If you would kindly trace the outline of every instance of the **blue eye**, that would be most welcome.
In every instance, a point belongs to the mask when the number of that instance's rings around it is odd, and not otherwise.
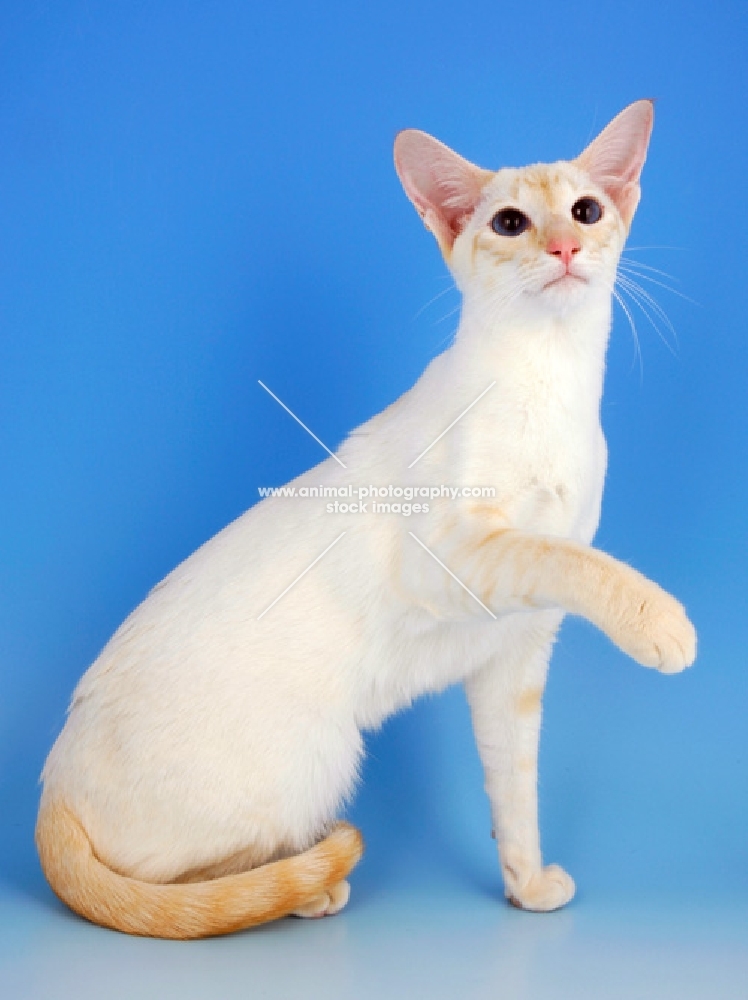
[[[530,227],[531,223],[530,219],[521,211],[515,208],[508,207],[501,210],[491,219],[491,227],[498,235],[515,237],[526,231]]]
[[[590,197],[583,197],[576,202],[572,208],[572,217],[577,221],[584,224],[589,225],[596,223],[602,218],[603,212],[603,208],[599,202],[595,199]]]

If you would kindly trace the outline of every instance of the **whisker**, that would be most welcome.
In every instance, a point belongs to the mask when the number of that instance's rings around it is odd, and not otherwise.
[[[657,325],[647,307],[647,303],[638,295],[637,291],[619,280],[618,285],[622,295],[628,295],[631,301],[634,305],[638,306],[651,325],[658,331]]]
[[[517,287],[513,289],[495,304],[494,309],[494,313],[498,319],[501,310],[505,310],[519,298],[528,288],[532,287],[534,280],[534,273],[528,273]]]
[[[649,292],[641,286],[629,276],[619,275],[619,280],[627,285],[638,293],[652,308],[672,332],[677,344],[677,333],[669,317],[665,311]]]
[[[648,309],[652,309],[655,314],[661,317],[673,334],[677,346],[677,334],[672,324],[667,316],[656,301],[637,285],[619,276],[618,281],[622,292],[628,294],[633,302],[638,306],[669,351],[677,358],[677,352],[665,336]]]
[[[414,321],[427,309],[445,295],[446,295],[457,288],[452,280],[450,286],[440,292],[422,306],[420,308],[415,314],[411,320]]]
[[[459,327],[455,327],[452,331],[437,344],[434,350],[438,352],[442,346],[451,340],[453,341]]]
[[[438,319],[434,323],[435,326],[438,325],[460,312],[461,306],[459,303],[458,305],[447,313],[443,315]]]
[[[660,246],[651,245],[649,246],[626,246],[626,250],[633,252],[653,250],[683,251],[687,249],[686,247]]]
[[[693,299],[679,290],[671,287],[663,282],[644,274],[639,273],[635,268],[631,267],[629,262],[619,263],[619,269],[624,271],[641,279],[646,280],[672,293],[694,305],[700,305],[697,301]]]
[[[644,288],[643,288],[634,281],[628,280],[630,285],[644,300],[649,305],[665,324],[672,334],[677,346],[678,343],[678,332],[673,325],[668,315],[657,300]]]
[[[679,279],[667,272],[651,266],[622,254],[619,260],[629,265],[637,267],[662,276],[674,281],[678,281]]]
[[[643,359],[640,342],[637,329],[631,313],[624,301],[621,295],[619,295],[614,286],[611,290],[612,295],[618,302],[625,314],[628,320],[632,334],[635,350],[635,357],[634,364],[638,360],[640,372],[640,380],[643,381]]]

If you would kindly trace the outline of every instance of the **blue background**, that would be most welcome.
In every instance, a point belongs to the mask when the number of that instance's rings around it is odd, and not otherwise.
[[[748,10],[744,3],[436,2],[393,3],[35,2],[0,3],[0,800],[0,976],[18,997],[114,995],[403,996],[748,996],[748,731],[746,527],[746,260],[748,256],[746,61]],[[541,804],[545,854],[573,872],[580,892],[570,909],[548,917],[518,913],[504,906],[482,779],[461,691],[423,702],[372,737],[361,791],[351,812],[369,841],[350,907],[333,921],[283,923],[229,939],[185,945],[128,939],[81,923],[56,904],[37,867],[32,838],[39,772],[75,682],[125,615],[168,570],[257,499],[257,486],[279,485],[324,457],[318,446],[256,385],[261,378],[331,446],[409,387],[454,331],[458,302],[434,243],[402,193],[391,162],[392,139],[402,126],[426,129],[485,167],[573,157],[627,102],[658,97],[656,122],[630,256],[673,276],[663,280],[695,302],[649,284],[679,335],[674,354],[636,309],[643,361],[640,371],[624,315],[616,310],[603,417],[612,457],[598,545],[654,577],[684,600],[700,632],[696,668],[673,679],[642,670],[582,622],[565,624],[548,688],[541,758]]]

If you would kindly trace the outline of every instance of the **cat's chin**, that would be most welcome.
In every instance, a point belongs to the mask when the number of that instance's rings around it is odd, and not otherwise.
[[[603,316],[610,310],[610,295],[599,282],[580,278],[565,277],[533,290],[527,290],[512,303],[499,325],[503,330],[508,323],[524,329],[537,325],[544,326],[549,322],[554,325],[571,323],[575,326],[588,320],[601,320],[606,333],[608,328]],[[475,303],[471,301],[463,309],[463,319],[472,316],[475,310]],[[502,310],[500,298],[498,311]]]
[[[572,273],[566,273],[546,283],[543,287],[543,291],[550,289],[563,289],[565,294],[569,291],[588,285],[587,279]]]
[[[542,311],[557,316],[563,316],[581,309],[592,302],[595,297],[595,290],[588,279],[576,275],[566,274],[544,284],[534,296],[536,307]]]

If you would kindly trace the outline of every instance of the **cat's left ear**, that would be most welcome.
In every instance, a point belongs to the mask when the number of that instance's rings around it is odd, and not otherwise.
[[[445,257],[449,257],[454,242],[480,198],[482,187],[493,175],[490,171],[477,167],[428,134],[414,129],[406,129],[397,135],[394,147],[394,159],[397,172],[405,191],[428,229],[434,234]]]
[[[645,161],[654,119],[653,101],[641,100],[630,105],[617,115],[600,134],[582,153],[575,162],[590,175],[591,179],[608,194],[615,204],[626,226],[630,225],[640,197],[639,177]]]

